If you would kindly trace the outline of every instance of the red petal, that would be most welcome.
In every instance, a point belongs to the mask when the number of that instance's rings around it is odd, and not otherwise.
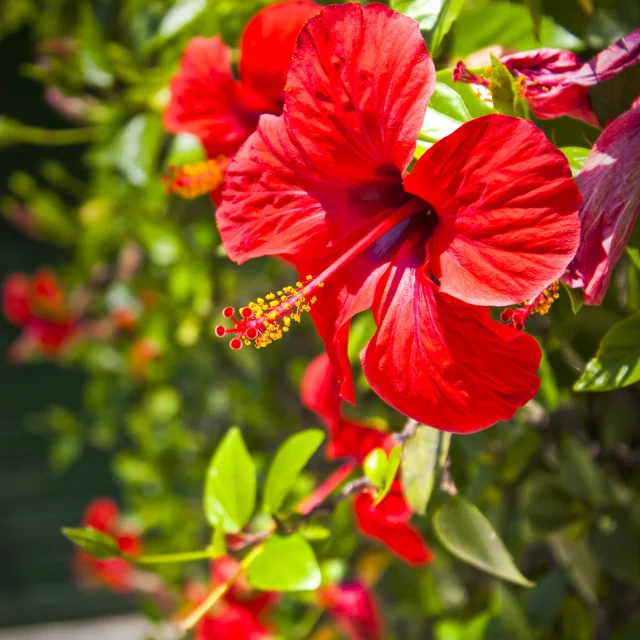
[[[99,498],[91,502],[85,510],[82,522],[83,526],[90,526],[100,531],[106,532],[113,531],[116,526],[116,523],[119,516],[119,509],[117,505],[113,500],[106,498]]]
[[[216,217],[228,255],[239,262],[262,255],[286,255],[294,262],[327,256],[342,242],[359,234],[375,214],[407,201],[401,182],[401,172],[411,160],[427,103],[435,82],[434,68],[415,22],[377,3],[363,8],[352,3],[327,7],[308,22],[301,32],[288,79],[285,112],[281,119],[262,117],[258,130],[229,166],[223,200]]]
[[[571,287],[584,287],[584,301],[588,304],[600,304],[606,293],[613,269],[623,252],[640,211],[640,192],[638,188],[640,181],[640,106],[621,115],[610,123],[596,142],[576,180],[583,197],[583,202],[580,212],[582,226],[580,247],[565,279]]]
[[[336,585],[323,588],[318,594],[320,603],[325,605],[329,610],[342,630],[350,640],[382,640],[383,632],[377,605],[371,593],[361,583],[352,583],[350,584]]]
[[[390,524],[371,514],[371,508],[373,500],[371,494],[363,493],[355,497],[354,506],[359,528],[363,533],[380,541],[398,556],[410,563],[418,565],[432,561],[433,555],[417,531],[409,525],[404,523],[396,523]]]
[[[324,353],[313,359],[306,369],[301,384],[301,399],[304,406],[327,419],[332,420],[339,416],[341,402],[337,377],[331,365],[328,355]]]
[[[282,105],[284,101],[284,88],[298,34],[306,21],[320,10],[320,6],[307,0],[294,0],[271,5],[259,11],[246,26],[241,38],[240,47],[240,75],[243,82],[266,100],[273,103]]]
[[[8,321],[19,326],[26,324],[31,320],[32,316],[29,306],[30,283],[28,278],[24,275],[20,274],[13,274],[8,276],[4,284],[2,305],[3,314]]]
[[[406,188],[431,204],[437,215],[438,224],[430,242],[431,266],[435,276],[441,280],[441,291],[473,304],[502,306],[517,303],[536,296],[547,286],[562,275],[576,251],[579,238],[578,214],[580,195],[572,179],[568,163],[563,154],[548,141],[540,130],[528,121],[501,115],[489,115],[468,122],[430,148],[420,159],[405,181]]]
[[[186,132],[198,137],[203,143],[211,156],[223,155],[232,156],[256,127],[259,115],[264,112],[277,112],[273,106],[236,81],[231,74],[231,50],[218,36],[211,38],[196,37],[189,43],[184,52],[179,70],[171,84],[171,99],[164,115],[164,124],[166,129],[173,132]]]
[[[331,431],[331,440],[327,448],[327,458],[342,458],[347,457],[352,458],[361,463],[374,448],[382,448],[388,452],[393,448],[393,439],[391,435],[375,428],[340,418]]]
[[[473,432],[509,418],[537,393],[539,382],[536,374],[541,355],[535,339],[508,326],[492,321],[488,309],[472,306],[440,292],[424,271],[423,239],[415,233],[406,243],[381,281],[373,310],[378,331],[361,355],[364,373],[374,391],[386,402],[405,415],[436,428],[459,433]]]

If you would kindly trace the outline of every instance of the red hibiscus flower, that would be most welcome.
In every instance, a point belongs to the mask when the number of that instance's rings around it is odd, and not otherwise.
[[[340,379],[342,397],[351,402],[356,401],[346,352],[351,317],[371,307],[378,330],[361,355],[365,376],[376,393],[391,406],[422,423],[453,432],[471,432],[509,418],[537,392],[540,351],[535,339],[493,321],[486,305],[510,305],[534,297],[562,275],[575,252],[579,238],[578,210],[580,199],[565,158],[531,122],[494,114],[470,121],[434,145],[408,170],[435,80],[434,66],[421,38],[417,22],[376,3],[364,7],[351,3],[328,7],[307,22],[300,35],[288,79],[283,116],[262,116],[258,128],[230,164],[217,220],[226,251],[237,262],[264,255],[282,256],[294,264],[301,274],[320,274],[279,292],[278,299],[250,304],[237,320],[231,308],[225,310],[236,326],[216,329],[219,336],[233,331],[232,348],[253,341],[260,347],[281,336],[291,320],[313,305],[312,316]]]
[[[78,327],[77,320],[67,306],[64,292],[55,274],[46,270],[38,271],[32,278],[22,274],[11,274],[5,282],[3,292],[3,313],[6,319],[16,325],[23,328],[23,333],[17,342],[11,348],[11,358],[17,362],[33,352],[55,357],[74,335]]]
[[[308,0],[293,0],[269,6],[258,12],[247,25],[240,39],[239,81],[232,74],[231,49],[217,36],[211,38],[195,37],[184,51],[179,71],[173,79],[171,87],[171,99],[164,115],[164,128],[175,133],[186,132],[200,139],[212,161],[176,172],[171,178],[168,189],[189,197],[208,192],[220,184],[228,158],[233,156],[257,126],[259,117],[262,113],[281,114],[284,102],[286,77],[297,36],[304,23],[319,10],[319,6]]]
[[[585,304],[600,304],[605,296],[614,267],[622,254],[636,222],[640,208],[640,103],[608,124],[601,136],[597,140],[576,180],[583,198],[580,214],[582,224],[580,247],[563,280],[570,286],[583,288]]]
[[[626,68],[640,62],[640,30],[636,30],[613,44],[585,63],[575,54],[569,51],[546,48],[504,56],[501,61],[519,82],[523,95],[526,99],[534,116],[543,119],[549,119],[566,116],[578,119],[599,128],[600,124],[591,106],[589,87],[612,78]],[[454,80],[486,85],[490,84],[489,80],[469,72],[464,63],[459,62],[454,71]]]
[[[372,595],[364,585],[358,582],[323,587],[319,592],[318,597],[321,604],[328,609],[335,619],[340,628],[350,640],[381,640],[383,636],[383,630],[377,605]]]
[[[276,594],[258,592],[252,589],[241,576],[219,601],[199,622],[195,629],[195,640],[239,640],[243,639],[260,640],[267,640],[274,637],[265,622],[266,615],[277,599]],[[232,557],[223,557],[212,562],[212,586],[214,587],[231,579],[238,573],[239,563]],[[200,584],[192,583],[187,586],[185,595],[191,605],[197,606],[205,600],[207,592]]]
[[[324,482],[298,509],[303,513],[307,513],[326,498],[366,457],[372,450],[378,447],[390,451],[395,444],[391,434],[382,432],[370,426],[351,421],[343,417],[341,410],[340,392],[335,373],[327,355],[323,354],[311,362],[303,378],[301,389],[303,404],[320,415],[326,423],[330,436],[327,452],[328,458],[346,458],[350,460]],[[428,563],[432,558],[432,554],[417,531],[409,523],[413,511],[404,499],[400,482],[396,481],[388,495],[375,507],[373,495],[367,491],[361,493],[354,499],[354,511],[358,526],[362,533],[381,542],[394,553],[411,564],[419,565]]]
[[[83,582],[98,583],[120,592],[131,591],[135,587],[134,583],[135,569],[127,562],[121,558],[100,559],[89,556],[77,547],[74,562],[74,572]],[[115,539],[121,551],[131,555],[140,555],[142,551],[142,542],[136,533],[125,528],[120,521],[120,512],[115,502],[106,498],[99,498],[90,503],[85,512],[82,525],[108,534]]]

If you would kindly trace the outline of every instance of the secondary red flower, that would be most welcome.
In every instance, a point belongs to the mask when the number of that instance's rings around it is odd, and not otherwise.
[[[372,595],[366,587],[359,582],[354,582],[325,587],[319,591],[318,598],[321,604],[328,609],[335,619],[338,625],[350,640],[381,640],[383,636],[383,630],[377,605]]]
[[[276,594],[258,592],[252,589],[241,576],[219,601],[199,622],[195,629],[195,640],[268,640],[273,637],[271,632],[265,621],[268,612],[277,599]],[[212,588],[231,579],[238,573],[239,563],[232,557],[222,557],[211,563]],[[202,603],[208,594],[201,584],[192,583],[187,586],[185,595],[190,604],[196,606]]]
[[[19,360],[34,351],[49,356],[56,355],[74,335],[78,326],[77,320],[67,305],[64,292],[55,274],[47,270],[41,270],[30,278],[23,274],[11,274],[4,283],[3,296],[3,313],[6,319],[24,330],[20,338],[11,348],[11,355],[14,360]]]
[[[192,134],[201,140],[210,158],[219,160],[190,171],[178,173],[171,178],[170,189],[191,197],[211,190],[212,179],[219,186],[227,162],[224,158],[232,157],[257,126],[259,117],[262,113],[277,114],[282,113],[286,77],[297,35],[305,22],[319,10],[319,6],[308,0],[294,0],[271,5],[258,12],[247,25],[240,39],[239,81],[232,74],[231,49],[217,36],[210,38],[196,37],[186,47],[179,70],[171,84],[171,99],[164,115],[165,129],[177,133],[184,132]],[[198,189],[189,191],[190,185]]]
[[[303,378],[301,392],[303,404],[320,415],[327,425],[330,437],[326,453],[329,458],[349,458],[348,462],[322,484],[298,509],[303,513],[307,513],[337,488],[366,457],[373,449],[381,448],[389,452],[395,444],[392,435],[378,430],[370,426],[349,420],[342,415],[339,385],[327,354],[322,354],[311,362]],[[413,512],[404,499],[400,482],[396,480],[390,492],[379,505],[374,506],[374,498],[368,491],[358,494],[354,501],[354,511],[359,529],[366,535],[378,540],[394,553],[409,563],[419,565],[428,563],[432,558],[432,554],[417,531],[409,523]]]
[[[576,180],[583,197],[580,213],[582,225],[580,246],[564,280],[569,286],[583,288],[585,304],[600,304],[605,296],[614,267],[622,254],[636,222],[640,209],[640,104],[612,121],[597,140]]]
[[[95,558],[76,548],[73,567],[76,574],[81,580],[91,583],[100,583],[114,590],[125,592],[135,588],[134,582],[135,570],[128,562],[120,558],[101,559]],[[115,539],[121,551],[131,555],[140,555],[142,551],[142,542],[136,533],[128,529],[122,524],[118,507],[112,500],[105,498],[99,498],[90,503],[85,512],[81,526],[90,527],[108,534]]]
[[[278,294],[278,299],[251,304],[234,321],[232,347],[255,340],[258,347],[280,337],[290,321],[312,305],[312,316],[340,380],[342,397],[354,403],[355,397],[346,351],[351,317],[371,307],[378,329],[360,357],[366,378],[376,393],[391,406],[418,421],[453,432],[471,432],[509,418],[537,392],[540,351],[534,339],[491,320],[487,305],[508,305],[532,298],[563,274],[576,249],[579,236],[578,210],[580,198],[564,156],[529,121],[498,115],[474,119],[431,147],[406,176],[435,80],[434,67],[415,21],[376,3],[364,7],[351,3],[330,6],[308,21],[300,34],[288,78],[284,113],[281,117],[263,116],[258,128],[228,167],[223,202],[216,215],[226,251],[237,262],[264,255],[284,256],[303,274],[320,274]]]
[[[520,83],[523,94],[526,98],[532,113],[538,118],[549,119],[566,116],[581,120],[597,127],[601,127],[592,109],[589,88],[613,77],[629,66],[637,64],[640,60],[640,30],[636,30],[613,44],[595,56],[589,62],[584,62],[575,54],[569,51],[548,48],[512,54],[502,57],[501,61]],[[489,80],[470,73],[462,62],[458,62],[454,74],[455,80],[480,84],[490,84]]]

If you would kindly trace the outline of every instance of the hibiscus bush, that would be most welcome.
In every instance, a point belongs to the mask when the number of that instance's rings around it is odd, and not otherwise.
[[[4,216],[24,233],[64,248],[64,264],[9,276],[3,286],[3,316],[18,329],[8,356],[17,367],[45,359],[86,372],[81,413],[56,405],[39,418],[51,441],[49,465],[62,474],[91,447],[109,451],[122,495],[96,498],[62,533],[70,540],[70,569],[80,586],[127,593],[156,624],[168,623],[180,638],[502,639],[629,640],[640,636],[640,385],[640,237],[634,227],[640,208],[640,14],[632,0],[527,1],[395,0],[379,3],[153,0],[102,2],[7,0],[0,36],[28,27],[34,55],[21,71],[42,84],[46,104],[60,116],[60,127],[47,130],[8,116],[0,118],[0,145],[39,144],[43,161],[30,172],[13,172],[0,205]],[[71,147],[84,168],[78,172],[49,157],[47,147]]]

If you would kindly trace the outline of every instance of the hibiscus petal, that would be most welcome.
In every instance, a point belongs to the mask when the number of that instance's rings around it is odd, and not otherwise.
[[[240,43],[240,75],[243,82],[266,100],[281,106],[284,102],[284,88],[296,40],[299,33],[305,22],[320,10],[320,6],[307,0],[294,0],[268,6],[257,13],[245,27]]]
[[[167,130],[178,133],[183,132],[189,133],[199,138],[211,156],[223,155],[232,156],[255,129],[260,114],[264,112],[276,112],[274,106],[244,87],[233,78],[231,71],[231,50],[218,36],[210,38],[196,37],[186,46],[179,70],[171,83],[171,98],[164,115],[164,125]]]
[[[342,630],[350,640],[382,640],[383,632],[377,605],[373,596],[362,583],[351,583],[324,587],[318,594],[320,602],[329,610]]]
[[[12,274],[7,277],[3,289],[2,309],[4,317],[11,323],[21,326],[27,324],[32,318],[32,314],[29,305],[29,299],[31,288],[29,279],[24,274]]]
[[[576,180],[583,197],[580,215],[582,226],[580,246],[564,280],[572,287],[584,287],[584,301],[588,304],[600,304],[606,293],[613,269],[623,252],[640,211],[640,106],[624,113],[609,124],[596,142]]]
[[[359,529],[366,535],[378,540],[401,558],[412,564],[419,565],[426,564],[432,560],[433,555],[417,531],[407,523],[389,523],[375,514],[372,509],[373,497],[367,493],[362,493],[354,499],[354,508]]]
[[[485,428],[500,420],[508,419],[538,392],[539,382],[536,373],[542,353],[534,339],[510,327],[491,320],[488,309],[471,306],[441,292],[423,271],[424,254],[419,237],[409,239],[381,281],[373,310],[378,330],[361,355],[364,373],[372,388],[383,400],[402,413],[420,422],[439,429],[460,433],[468,433]]]
[[[427,53],[416,22],[381,5],[346,4],[327,7],[307,23],[300,35],[289,75],[284,116],[279,119],[263,116],[256,132],[228,167],[222,205],[216,215],[227,254],[238,263],[262,255],[285,255],[294,262],[327,256],[349,237],[357,237],[376,214],[404,203],[407,198],[401,184],[401,173],[411,159],[435,78],[433,63]]]
[[[312,360],[305,370],[300,388],[303,405],[326,419],[331,420],[339,416],[341,400],[336,375],[331,365],[328,355],[323,353]]]
[[[580,197],[565,156],[548,141],[542,132],[529,121],[501,115],[488,115],[468,122],[430,148],[420,159],[405,181],[405,189],[431,203],[439,221],[430,242],[431,267],[435,276],[441,280],[441,291],[472,304],[500,306],[517,303],[536,296],[547,286],[562,275],[575,253],[579,239],[578,213]]]

